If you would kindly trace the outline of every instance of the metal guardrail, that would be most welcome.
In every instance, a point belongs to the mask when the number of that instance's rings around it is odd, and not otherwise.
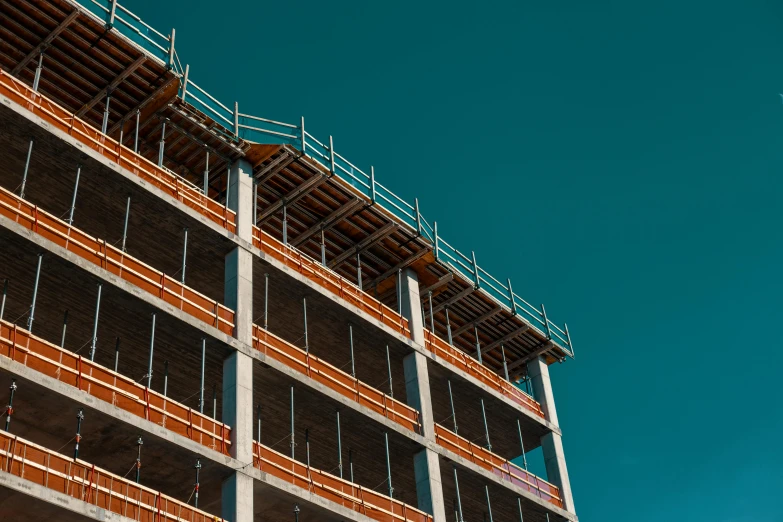
[[[417,233],[431,242],[436,259],[471,282],[498,303],[522,318],[543,336],[557,344],[570,357],[575,356],[567,324],[560,328],[549,319],[543,305],[538,309],[513,292],[510,282],[502,283],[477,265],[474,253],[469,258],[439,237],[436,221],[431,224],[420,213],[417,200],[410,204],[376,181],[373,169],[368,173],[357,167],[335,151],[332,138],[325,145],[306,130],[303,117],[298,125],[261,118],[239,112],[238,103],[234,103],[233,110],[193,83],[189,76],[189,67],[181,68],[174,47],[174,29],[168,37],[155,30],[114,0],[79,0],[92,12],[106,21],[107,27],[114,27],[164,62],[184,78],[180,88],[180,96],[205,112],[237,138],[261,143],[288,144],[295,146],[371,200],[380,205]]]
[[[255,467],[267,473],[333,502],[380,522],[432,522],[432,516],[404,503],[366,488],[294,460],[254,440],[253,458]]]
[[[74,498],[135,521],[146,522],[180,521],[197,522],[227,522],[222,518],[202,511],[183,502],[104,470],[84,461],[68,457],[6,432],[0,432],[0,470],[42,486],[62,495]]]
[[[229,335],[233,335],[234,319],[234,311],[184,285],[178,281],[128,255],[118,248],[87,234],[46,212],[0,186],[0,214],[29,230],[147,292],[158,297],[178,309],[212,326]]]
[[[0,354],[41,373],[79,389],[103,401],[114,405],[132,414],[160,425],[168,430],[229,456],[231,433],[230,427],[137,383],[132,379],[106,368],[81,356],[50,343],[7,321],[0,320]]]

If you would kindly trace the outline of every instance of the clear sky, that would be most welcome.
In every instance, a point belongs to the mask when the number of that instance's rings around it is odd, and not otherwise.
[[[241,112],[292,122],[305,115],[309,131],[323,140],[334,134],[336,150],[359,166],[374,165],[379,181],[409,201],[417,196],[429,221],[437,220],[441,234],[462,251],[476,250],[479,263],[500,279],[511,277],[516,291],[534,304],[544,302],[556,323],[569,322],[578,359],[551,368],[578,516],[585,522],[655,522],[675,520],[720,522],[783,521],[783,411],[780,388],[783,352],[780,334],[783,257],[781,226],[783,140],[783,4],[774,1],[538,2],[383,2],[165,1],[127,0],[123,3],[161,31],[176,26],[178,54],[191,66],[191,78],[228,105],[238,100]]]

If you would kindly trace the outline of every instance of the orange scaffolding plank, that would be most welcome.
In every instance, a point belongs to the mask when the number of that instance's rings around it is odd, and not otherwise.
[[[226,307],[139,261],[102,240],[92,237],[19,197],[0,186],[0,214],[96,265],[162,299],[168,303],[229,335],[233,335],[234,312]]]
[[[58,129],[75,138],[88,147],[166,193],[232,233],[236,233],[236,213],[201,193],[198,189],[170,171],[158,166],[109,137],[28,86],[5,71],[0,70],[0,93],[44,120]]]
[[[432,516],[404,503],[317,469],[309,467],[254,441],[254,465],[259,469],[274,476],[326,499],[381,522],[432,522]]]
[[[221,518],[207,513],[159,492],[132,482],[81,460],[70,458],[5,432],[0,432],[0,467],[3,471],[43,486],[49,489],[139,522],[161,522],[165,520],[196,522],[208,522],[225,521]]]
[[[0,354],[41,373],[82,390],[99,399],[112,404],[139,417],[146,419],[225,455],[229,455],[231,435],[230,427],[191,409],[135,382],[131,379],[97,364],[87,359],[52,344],[9,322],[0,320]]]
[[[502,479],[534,494],[542,499],[559,507],[563,507],[562,500],[559,495],[559,489],[554,485],[543,480],[484,448],[476,445],[464,438],[435,423],[435,433],[436,441],[439,445],[488,470]]]
[[[257,227],[253,226],[253,244],[262,251],[303,275],[312,281],[367,313],[384,324],[410,338],[410,332],[407,320],[385,305],[364,292],[351,282],[307,256],[295,248],[285,245]]]
[[[253,325],[253,344],[255,349],[326,386],[414,432],[420,433],[419,411],[369,386],[341,370],[295,346],[256,325]]]
[[[539,403],[519,389],[466,354],[427,330],[425,330],[425,348],[437,356],[446,360],[472,377],[485,384],[504,396],[531,411],[542,419],[546,417]]]

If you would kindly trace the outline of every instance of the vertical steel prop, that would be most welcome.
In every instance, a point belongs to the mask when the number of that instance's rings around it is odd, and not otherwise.
[[[106,134],[108,126],[109,119],[110,113],[111,91],[107,89],[107,93],[104,110],[101,131],[102,134]]]
[[[443,309],[445,310],[445,314],[447,330],[447,338],[449,345],[453,345],[452,333],[450,323],[449,315],[448,310],[448,306],[447,306]]]
[[[213,410],[212,417],[215,421],[217,418],[217,388],[216,383],[213,383]]]
[[[81,431],[82,423],[84,419],[83,408],[80,408],[77,413],[77,426],[75,440],[74,456],[74,460],[78,460],[79,446],[82,438],[81,435]]]
[[[393,498],[394,489],[392,485],[391,469],[390,462],[390,456],[389,445],[388,432],[384,432],[385,442],[385,446],[386,462],[387,472],[388,490],[389,498]]]
[[[519,440],[521,450],[521,454],[523,462],[523,467],[527,472],[527,463],[526,459],[525,448],[522,434],[521,425],[519,418],[517,418],[516,421]]]
[[[153,366],[154,344],[155,338],[156,318],[156,314],[152,312],[152,322],[150,340],[149,354],[147,378],[147,388],[151,389],[151,383],[153,371]]]
[[[464,522],[460,493],[459,488],[457,469],[456,466],[453,466],[453,471],[455,486],[456,493],[457,507],[459,522]]]
[[[338,456],[338,463],[339,475],[342,480],[343,477],[343,468],[342,453],[341,436],[340,413],[338,409],[336,412],[337,438]]]
[[[489,522],[493,522],[493,519],[491,505],[489,494],[488,486],[486,484],[485,486],[485,491],[487,506],[487,510],[489,518]]]
[[[188,229],[186,226],[184,229],[184,235],[183,252],[181,270],[181,282],[183,286],[185,283],[186,264],[187,258],[188,234]]]
[[[524,522],[524,519],[522,509],[521,498],[519,497],[517,497],[517,501],[519,514],[519,522]]]
[[[503,344],[501,344],[501,348],[502,360],[504,372],[505,379],[510,382],[510,380],[507,361]]]
[[[119,358],[120,350],[120,337],[116,337],[115,350],[114,372],[117,373],[118,371]]]
[[[305,428],[305,438],[306,460],[306,464],[307,468],[310,468],[310,452],[309,433],[309,429]]]
[[[360,252],[357,250],[356,256],[357,264],[357,285],[360,291],[363,289],[362,281],[361,260]]]
[[[208,196],[208,192],[209,170],[209,152],[207,149],[206,154],[205,169],[203,175],[203,193]]]
[[[455,410],[452,390],[451,381],[449,380],[447,381],[448,387],[450,404],[454,429],[454,433],[457,434],[458,430],[456,414]]]
[[[397,275],[397,294],[398,314],[402,317],[402,271],[403,270],[399,269]]]
[[[290,388],[290,425],[291,429],[290,436],[290,444],[291,456],[292,460],[295,460],[295,436],[294,413],[294,388],[292,385]]]
[[[32,138],[30,141],[24,169],[23,174],[23,178],[20,190],[20,196],[23,200],[25,197],[25,193],[31,159],[31,156],[33,148],[34,141]]]
[[[76,201],[79,183],[80,179],[80,175],[82,167],[80,163],[77,167],[76,178],[73,191],[71,205],[69,211],[68,224],[71,225],[73,224],[75,208]]]
[[[5,431],[10,432],[11,419],[13,412],[13,402],[15,393],[17,389],[16,379],[12,379],[12,382],[9,388],[10,392],[9,400],[8,404],[6,408],[6,416]]]
[[[282,227],[282,236],[283,244],[287,246],[288,245],[287,222],[287,206],[284,201],[282,208],[283,212]]]
[[[27,330],[32,332],[32,328],[33,324],[35,311],[36,307],[37,296],[39,285],[41,267],[43,254],[39,252],[37,263],[32,300],[29,314],[27,322]]]
[[[390,359],[390,353],[389,346],[387,343],[386,348],[386,358],[388,375],[389,389],[389,396],[393,399],[393,388],[392,373]]]
[[[137,109],[136,114],[135,125],[134,148],[134,153],[138,153],[139,136],[140,118],[140,109]]]
[[[262,425],[261,408],[261,404],[260,401],[257,407],[257,436],[256,440],[260,445],[261,441]]]
[[[204,408],[205,402],[204,398],[205,384],[205,369],[206,347],[206,338],[202,338],[201,343],[201,363],[200,380],[199,403],[199,411],[202,415],[204,412]]]
[[[485,406],[483,398],[480,399],[482,415],[485,433],[486,443],[487,450],[491,452],[492,450],[489,433],[487,420]]]
[[[327,267],[326,258],[325,235],[323,225],[321,228],[321,242],[320,246],[321,252],[321,262],[322,266]]]
[[[265,272],[264,277],[264,330],[268,330],[268,308],[269,274]]]
[[[6,302],[8,290],[9,280],[4,278],[3,289],[2,299],[0,302],[0,320],[3,320]]]
[[[123,253],[127,252],[126,248],[128,227],[130,207],[131,201],[131,197],[132,196],[128,195],[126,205],[126,210],[124,218],[123,235],[122,234],[121,250]]]
[[[38,92],[41,75],[43,67],[43,63],[44,53],[40,51],[39,56],[38,64],[35,70],[35,73],[33,85],[33,91]]]
[[[143,444],[143,440],[141,436],[139,436],[136,442],[137,446],[136,472],[135,477],[135,481],[138,485],[140,482],[141,457],[141,449]]]
[[[428,294],[429,309],[430,321],[430,331],[433,335],[434,333],[434,317],[432,299],[432,291],[429,291]]]
[[[93,328],[93,333],[91,341],[90,354],[90,360],[94,361],[95,354],[97,347],[97,336],[98,324],[100,308],[102,289],[102,285],[100,282],[97,286],[98,288],[95,311],[94,315]]]
[[[350,480],[353,484],[355,482],[354,479],[353,464],[352,453],[352,449],[349,448],[348,454],[349,462],[349,474]]]
[[[68,315],[68,310],[65,310],[63,320],[63,325],[62,329],[60,347],[64,348],[67,327]]]
[[[164,397],[167,397],[168,375],[168,361],[164,359],[164,382],[163,393]]]
[[[196,465],[194,467],[196,471],[196,479],[194,487],[194,508],[198,508],[199,493],[200,483],[200,470],[202,466],[200,463],[200,459],[197,459]]]
[[[349,338],[350,354],[351,372],[351,376],[356,379],[355,365],[354,346],[352,330],[352,326],[353,325],[349,324]]]
[[[477,326],[478,325],[474,325],[475,344],[476,348],[477,358],[479,364],[482,364],[482,356],[479,337]]]
[[[165,138],[166,124],[164,120],[161,129],[161,138],[159,143],[158,160],[158,166],[161,167],[163,166],[163,162],[165,146]]]
[[[303,298],[303,303],[304,335],[305,351],[309,356],[309,343],[307,323],[307,315],[306,298]]]

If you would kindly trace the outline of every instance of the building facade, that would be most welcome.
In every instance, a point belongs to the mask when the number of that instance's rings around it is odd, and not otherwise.
[[[4,284],[0,312],[0,377],[8,384],[8,404],[0,437],[0,508],[9,520],[274,521],[286,520],[381,521],[576,520],[548,366],[574,356],[568,327],[555,325],[542,307],[533,306],[477,264],[477,254],[464,255],[449,245],[414,203],[405,202],[376,180],[373,168],[360,169],[335,150],[333,139],[319,140],[307,131],[304,122],[278,122],[242,113],[238,104],[224,104],[199,87],[176,51],[175,31],[159,33],[122,5],[109,0],[18,0],[0,3],[0,278]],[[525,453],[541,447],[548,480],[528,472]]]

